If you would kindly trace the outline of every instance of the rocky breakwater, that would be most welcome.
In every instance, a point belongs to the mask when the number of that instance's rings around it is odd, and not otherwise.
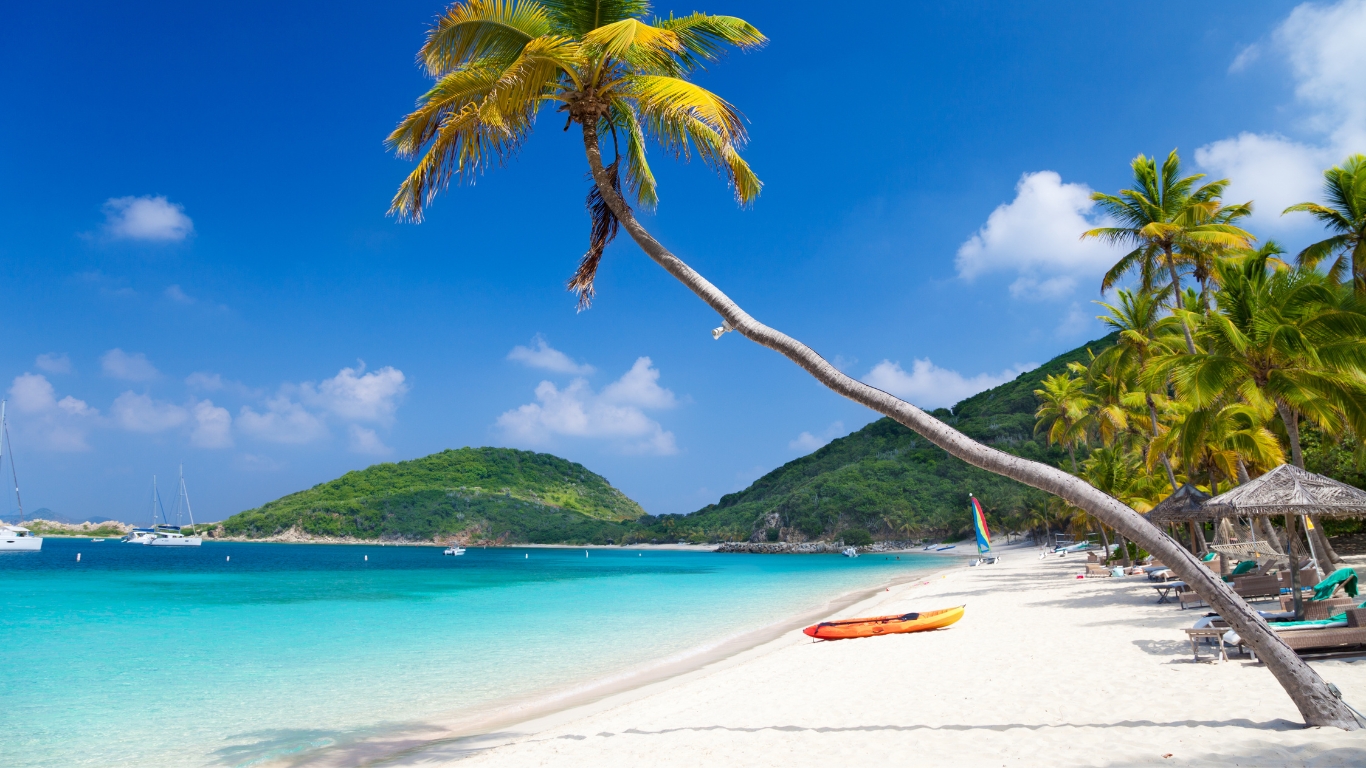
[[[714,551],[722,553],[777,554],[821,554],[840,553],[848,546],[840,542],[816,541],[812,542],[724,542]],[[914,546],[914,542],[905,541],[885,541],[855,548],[860,554],[909,550]]]

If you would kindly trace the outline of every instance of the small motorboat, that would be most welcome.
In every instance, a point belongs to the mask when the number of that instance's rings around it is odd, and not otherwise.
[[[843,549],[841,554],[846,557],[855,558],[859,556],[856,548],[851,546]]]
[[[93,543],[96,543],[103,542],[107,539],[104,538],[92,538],[89,540]]]
[[[803,629],[803,633],[817,639],[826,640],[847,639],[933,630],[946,627],[958,621],[963,616],[965,605],[939,610],[898,615],[840,620],[820,623]]]
[[[458,545],[452,545],[443,551],[443,555],[452,556],[459,556],[465,554],[466,550]]]

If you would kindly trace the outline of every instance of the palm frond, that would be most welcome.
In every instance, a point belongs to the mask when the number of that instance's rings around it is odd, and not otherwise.
[[[595,294],[594,282],[605,248],[618,234],[620,222],[606,202],[597,184],[593,183],[586,200],[586,206],[590,213],[591,223],[589,249],[582,258],[574,276],[567,282],[567,289],[578,295],[577,310],[582,311],[590,307]],[[619,158],[606,168],[615,192],[620,193]]]
[[[643,16],[650,11],[648,0],[538,0],[545,7],[553,23],[562,33],[579,36],[584,35],[600,27],[630,18]]]
[[[418,58],[432,75],[438,76],[479,59],[509,59],[517,55],[525,44],[535,38],[552,33],[551,24],[545,6],[533,0],[463,0],[452,5],[429,31],[427,41],[419,51]]]

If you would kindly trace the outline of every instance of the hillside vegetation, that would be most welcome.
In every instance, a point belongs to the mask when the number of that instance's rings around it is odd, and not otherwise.
[[[392,540],[440,540],[548,543],[619,540],[632,526],[628,523],[646,514],[638,504],[582,465],[547,454],[499,448],[460,448],[409,461],[374,465],[239,514],[221,522],[213,535],[252,538],[272,537],[287,534],[322,537]]]
[[[648,528],[653,536],[701,539],[747,539],[759,537],[792,541],[838,537],[843,531],[872,533],[878,539],[961,533],[968,525],[968,492],[976,494],[988,510],[1020,509],[1037,492],[1016,482],[975,468],[955,458],[889,418],[883,418],[765,475],[750,486],[688,516],[664,516]],[[965,399],[951,409],[938,409],[933,414],[971,437],[1005,451],[1059,466],[1067,454],[1034,434],[1037,399],[1033,393],[1044,377],[1062,372],[1070,362],[1089,360],[1088,349],[1097,354],[1115,341],[1110,335],[1059,356],[1007,383]]]

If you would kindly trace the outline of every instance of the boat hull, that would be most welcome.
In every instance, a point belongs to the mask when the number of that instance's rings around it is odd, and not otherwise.
[[[152,538],[142,542],[145,546],[164,547],[196,547],[201,545],[202,541],[201,537],[185,537],[183,538]]]
[[[887,616],[851,619],[825,622],[805,628],[802,632],[814,638],[826,640],[847,639],[893,634],[910,633],[938,629],[949,626],[963,617],[965,605],[933,611]]]
[[[37,551],[41,550],[43,540],[41,537],[29,536],[18,537],[12,536],[0,536],[0,552],[9,551]]]

